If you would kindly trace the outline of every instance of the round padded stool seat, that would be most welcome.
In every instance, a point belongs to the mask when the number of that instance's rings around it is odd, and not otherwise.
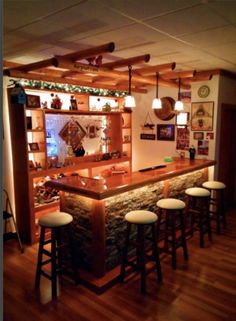
[[[72,222],[73,218],[70,214],[63,212],[54,212],[45,215],[40,218],[38,223],[39,223],[40,226],[42,226],[50,228],[54,228],[64,226]]]
[[[125,220],[129,222],[129,223],[140,224],[151,224],[157,221],[158,216],[154,213],[150,211],[144,210],[135,210],[130,212],[125,215]]]
[[[180,210],[185,208],[185,203],[183,201],[173,198],[165,198],[160,200],[156,203],[157,207],[159,207],[163,209],[172,210]]]
[[[221,189],[225,189],[226,187],[227,186],[223,183],[219,181],[207,181],[205,182],[201,185],[205,188],[212,189],[217,189],[215,190]]]
[[[189,188],[185,190],[185,193],[190,196],[197,197],[206,197],[210,196],[210,191],[207,190],[207,189],[199,187],[191,187],[193,188]]]

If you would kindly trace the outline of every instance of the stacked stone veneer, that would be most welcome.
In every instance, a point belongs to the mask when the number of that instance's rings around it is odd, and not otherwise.
[[[119,264],[121,259],[121,254],[124,242],[124,238],[126,225],[124,219],[125,214],[133,210],[149,210],[157,213],[156,202],[163,197],[164,185],[164,180],[139,188],[104,199],[105,213],[105,230],[106,240],[105,244],[106,258],[106,271],[110,270]],[[91,253],[92,235],[91,214],[92,200],[75,194],[65,193],[65,199],[63,202],[63,210],[72,214],[74,218],[73,225],[73,236],[75,243],[75,249],[79,264],[90,271],[92,267]],[[185,193],[184,192],[186,188],[194,186],[199,186],[205,181],[203,170],[198,170],[190,173],[169,179],[168,197],[172,197],[179,198],[184,200]],[[129,256],[135,255],[134,250],[130,249]],[[134,238],[136,232],[134,229],[130,238]]]

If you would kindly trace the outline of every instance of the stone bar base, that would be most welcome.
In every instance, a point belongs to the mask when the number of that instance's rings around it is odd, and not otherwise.
[[[121,251],[123,247],[125,226],[124,219],[125,214],[132,210],[141,209],[157,212],[156,202],[163,197],[172,197],[185,200],[185,189],[194,186],[201,186],[203,182],[207,180],[207,168],[204,169],[198,170],[162,181],[154,183],[109,197],[102,200],[97,200],[69,192],[61,192],[61,210],[70,213],[74,217],[73,226],[73,237],[78,265],[87,271],[91,272],[94,277],[102,277],[108,272],[120,265]]]

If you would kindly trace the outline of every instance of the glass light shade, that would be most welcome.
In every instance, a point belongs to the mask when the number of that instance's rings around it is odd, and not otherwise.
[[[125,100],[124,107],[132,108],[136,107],[136,105],[134,97],[130,95],[129,95],[125,97]]]
[[[162,107],[162,103],[160,98],[157,98],[153,99],[152,105],[152,109],[161,109]]]
[[[175,105],[174,110],[177,111],[183,111],[184,109],[183,102],[179,100],[175,102]]]

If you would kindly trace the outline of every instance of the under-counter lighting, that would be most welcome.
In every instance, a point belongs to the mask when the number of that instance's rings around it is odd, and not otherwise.
[[[134,98],[131,94],[131,86],[132,70],[132,66],[130,65],[128,66],[129,78],[129,84],[128,82],[129,87],[128,94],[125,98],[124,107],[128,108],[132,108],[136,107],[135,99]]]

